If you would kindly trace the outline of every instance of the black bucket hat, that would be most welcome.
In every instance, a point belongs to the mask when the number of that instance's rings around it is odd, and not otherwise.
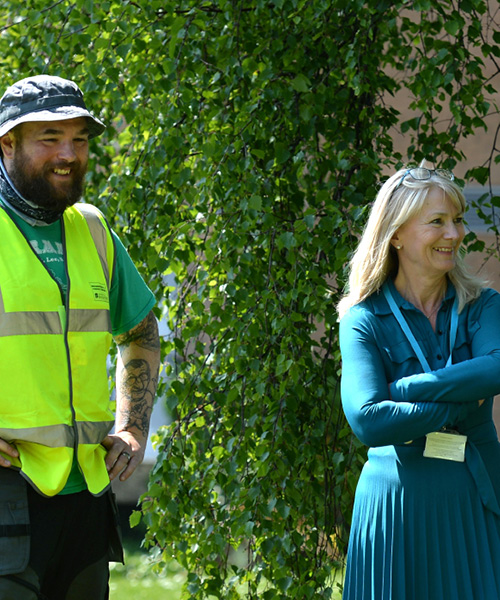
[[[40,75],[23,79],[15,83],[6,90],[0,101],[0,137],[20,123],[39,121],[58,121],[81,117],[86,117],[88,121],[89,133],[89,138],[96,137],[104,131],[105,125],[88,111],[83,98],[83,94],[79,87],[73,82],[56,76]]]

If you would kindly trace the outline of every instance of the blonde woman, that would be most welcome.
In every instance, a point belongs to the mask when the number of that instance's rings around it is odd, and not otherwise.
[[[464,197],[451,172],[424,165],[403,169],[390,177],[380,189],[356,252],[352,258],[348,290],[339,305],[342,364],[342,402],[347,419],[357,437],[370,448],[356,491],[343,600],[500,600],[500,446],[492,419],[492,396],[500,392],[500,296],[466,271],[459,249],[465,235],[463,219],[466,208]]]

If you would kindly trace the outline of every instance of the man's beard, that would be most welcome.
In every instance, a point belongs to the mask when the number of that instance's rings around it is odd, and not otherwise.
[[[25,154],[22,148],[18,146],[9,174],[18,192],[25,200],[34,205],[51,211],[62,212],[68,207],[73,205],[81,199],[82,195],[86,166],[78,162],[71,163],[72,179],[67,186],[57,188],[45,177],[55,168],[67,169],[69,164],[62,162],[45,167],[36,172],[29,158]]]

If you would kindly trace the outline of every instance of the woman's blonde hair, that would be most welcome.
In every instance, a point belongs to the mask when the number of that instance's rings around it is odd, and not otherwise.
[[[399,228],[422,209],[431,188],[440,187],[462,213],[466,212],[466,202],[461,189],[454,181],[433,171],[429,179],[414,179],[408,175],[408,168],[403,168],[388,179],[381,188],[375,200],[359,244],[350,262],[350,267],[347,292],[338,304],[339,318],[352,306],[361,302],[373,293],[379,290],[388,277],[393,277],[397,274],[398,266],[397,252],[391,244],[391,240]],[[468,272],[463,260],[463,254],[458,252],[455,266],[447,275],[455,287],[459,300],[459,311],[466,303],[476,299],[480,294],[486,282]],[[426,161],[422,161],[420,167],[428,168]]]

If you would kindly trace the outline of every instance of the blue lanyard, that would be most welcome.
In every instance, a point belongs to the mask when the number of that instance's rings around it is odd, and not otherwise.
[[[382,288],[385,296],[392,311],[418,358],[425,372],[430,372],[431,369],[421,349],[410,328],[394,299],[388,284],[386,283]],[[446,366],[452,365],[452,353],[455,343],[458,325],[458,297],[456,295],[452,310],[450,329],[450,354]]]

